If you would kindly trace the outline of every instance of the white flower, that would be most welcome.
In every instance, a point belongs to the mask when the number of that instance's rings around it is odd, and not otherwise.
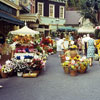
[[[70,60],[70,58],[68,57],[66,57],[66,60]]]
[[[75,61],[73,60],[72,59],[71,64],[75,64]]]
[[[83,61],[83,59],[80,59],[80,61]]]
[[[11,62],[12,61],[8,60],[4,63],[6,63],[6,65],[10,64]]]
[[[82,59],[85,60],[86,58],[86,56],[83,56]]]

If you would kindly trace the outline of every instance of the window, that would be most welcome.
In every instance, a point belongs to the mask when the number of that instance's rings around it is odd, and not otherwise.
[[[38,2],[38,12],[42,17],[43,15],[43,11],[44,13],[43,9],[44,11],[43,4],[43,3]]]
[[[54,5],[50,4],[49,7],[49,17],[54,17],[55,15],[55,9]]]
[[[64,18],[64,6],[60,6],[59,17],[60,18]]]

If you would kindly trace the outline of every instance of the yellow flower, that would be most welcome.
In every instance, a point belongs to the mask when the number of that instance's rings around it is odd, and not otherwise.
[[[72,45],[71,47],[70,45],[70,48],[75,49],[77,49],[77,46],[76,45]]]

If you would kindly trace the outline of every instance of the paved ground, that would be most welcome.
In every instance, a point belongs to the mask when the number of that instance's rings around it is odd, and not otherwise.
[[[96,62],[94,63],[94,67],[90,68],[89,67],[88,73],[84,74],[85,75],[80,75],[76,77],[72,77],[68,75],[64,74],[63,70],[60,65],[60,61],[57,56],[58,55],[53,55],[48,58],[47,66],[47,70],[41,74],[38,78],[22,78],[14,77],[6,79],[0,79],[0,84],[1,84],[5,87],[2,89],[0,89],[0,100],[100,100],[100,67],[98,62]]]

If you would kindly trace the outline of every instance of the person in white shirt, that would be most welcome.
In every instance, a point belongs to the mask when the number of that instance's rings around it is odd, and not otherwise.
[[[63,45],[63,49],[66,50],[67,50],[69,45],[69,41],[68,41],[65,39],[64,38]]]
[[[82,50],[84,56],[85,53],[85,41],[86,35],[84,35],[82,39]]]
[[[61,56],[63,49],[62,47],[63,43],[64,40],[62,38],[58,40],[57,43],[57,51],[59,52],[59,56]]]

